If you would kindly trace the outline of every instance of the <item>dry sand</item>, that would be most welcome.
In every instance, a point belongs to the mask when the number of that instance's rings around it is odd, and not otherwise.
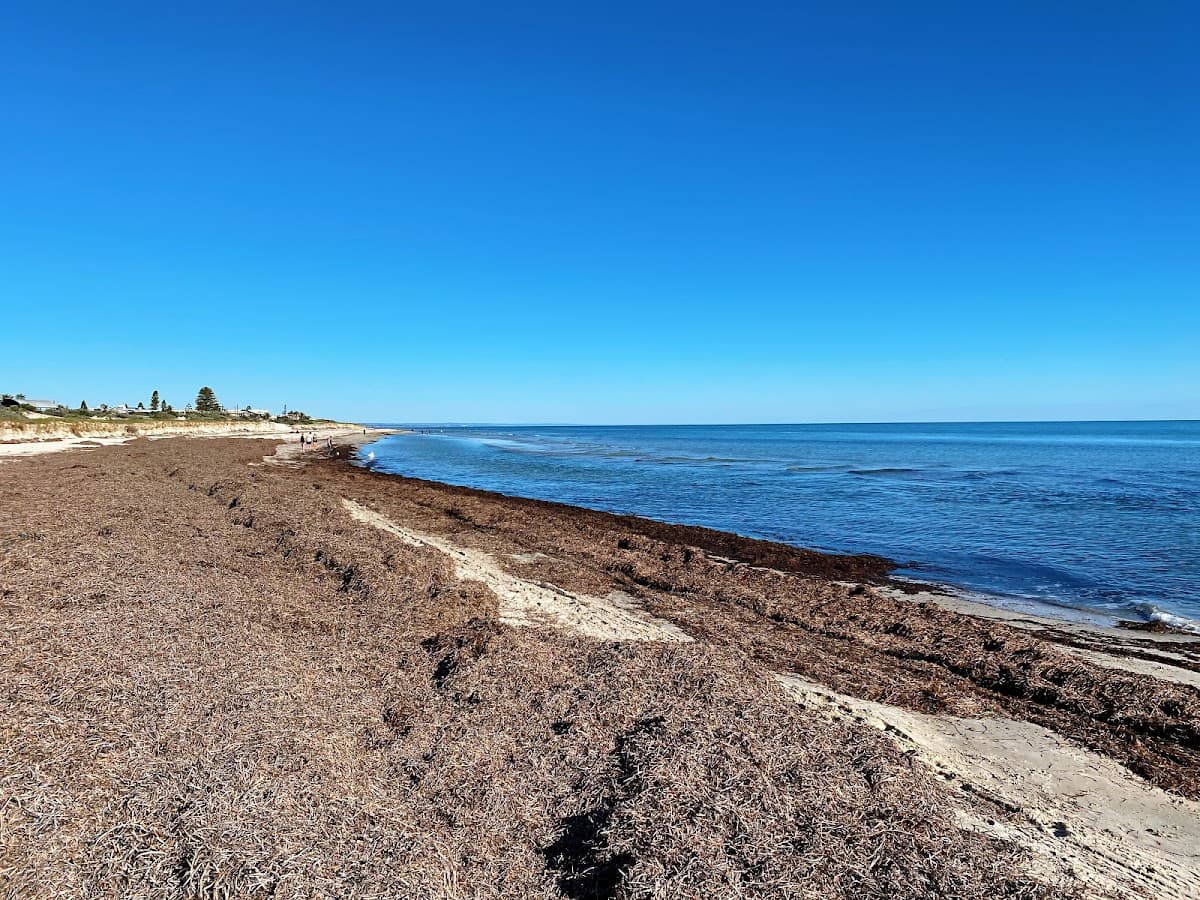
[[[1193,898],[1200,896],[1200,803],[1173,796],[1129,774],[1110,759],[1065,742],[1054,733],[1031,723],[1006,719],[933,716],[842,695],[790,674],[779,678],[789,696],[836,719],[865,723],[884,731],[901,749],[911,749],[926,766],[959,790],[1019,813],[1005,822],[987,815],[977,802],[963,800],[962,819],[969,827],[1021,844],[1036,853],[1036,864],[1043,872],[1065,876],[1072,872],[1098,891],[1122,897]]]
[[[1090,653],[1120,660],[1123,646],[959,614],[934,603],[886,595],[886,571],[874,557],[832,557],[712,532],[381,475],[257,440],[149,441],[11,461],[0,468],[0,888],[7,896],[354,897],[1017,897],[1194,895],[1200,779],[1200,692],[1185,674],[1196,671],[1192,645],[1140,634],[1128,638],[1138,671],[1096,664]]]
[[[615,590],[604,598],[575,593],[542,581],[531,581],[508,573],[489,555],[481,551],[460,547],[449,540],[403,528],[380,514],[350,500],[343,499],[342,503],[352,518],[392,535],[411,547],[430,548],[448,556],[454,563],[456,578],[483,583],[498,598],[500,621],[513,626],[526,627],[551,626],[599,640],[642,641],[689,641],[693,639],[675,625],[645,615],[629,595]]]

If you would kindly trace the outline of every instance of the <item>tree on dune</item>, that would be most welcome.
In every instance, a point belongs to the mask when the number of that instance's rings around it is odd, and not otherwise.
[[[195,405],[195,409],[199,412],[219,412],[221,408],[214,392],[210,387],[204,386],[198,392]]]
[[[153,390],[150,400],[150,410],[156,412],[160,409],[160,400],[158,390]]]
[[[85,412],[89,409],[87,404],[85,400],[82,400],[79,406],[80,410]]]

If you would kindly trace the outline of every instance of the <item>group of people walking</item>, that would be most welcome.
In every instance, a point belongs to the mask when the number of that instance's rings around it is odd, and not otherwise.
[[[300,443],[303,450],[306,447],[312,448],[316,446],[318,438],[315,433],[307,433],[301,432],[300,437]],[[332,437],[327,437],[324,442],[326,449],[332,450],[333,446]]]

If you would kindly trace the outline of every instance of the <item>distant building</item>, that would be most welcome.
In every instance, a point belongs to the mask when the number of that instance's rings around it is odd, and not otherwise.
[[[270,410],[249,408],[239,408],[233,407],[231,408],[223,408],[222,413],[231,418],[271,418]]]
[[[45,412],[55,410],[63,405],[54,401],[42,400],[26,400],[24,402],[38,412]]]

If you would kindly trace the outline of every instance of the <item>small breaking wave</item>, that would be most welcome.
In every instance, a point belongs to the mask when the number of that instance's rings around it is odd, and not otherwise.
[[[1146,621],[1152,623],[1159,623],[1170,628],[1200,635],[1200,620],[1191,619],[1181,615],[1164,610],[1152,603],[1145,601],[1135,601],[1128,605]]]

